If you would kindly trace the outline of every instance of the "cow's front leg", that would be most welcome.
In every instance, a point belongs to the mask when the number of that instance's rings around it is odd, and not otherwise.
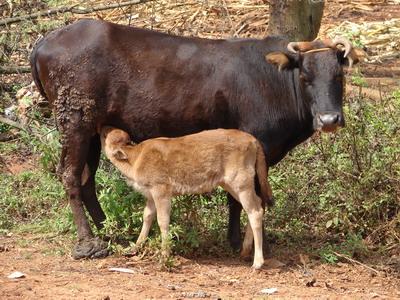
[[[233,197],[228,193],[229,216],[228,235],[228,239],[232,248],[236,251],[239,251],[241,248],[241,236],[240,217],[242,209],[242,205]],[[262,238],[263,244],[263,251],[265,256],[271,256],[271,249],[266,237],[264,226],[263,226],[262,230],[263,240]]]
[[[70,134],[71,140],[63,141],[62,145],[65,155],[63,163],[62,178],[69,200],[70,205],[73,215],[74,222],[77,228],[78,242],[74,248],[72,254],[73,258],[77,259],[84,258],[94,258],[103,257],[108,254],[107,243],[94,236],[91,229],[83,207],[83,199],[82,174],[88,153],[90,142],[90,136],[83,135],[82,132],[75,132],[75,134]]]
[[[106,217],[101,207],[96,194],[95,181],[95,175],[99,164],[101,148],[100,138],[98,134],[95,134],[91,139],[86,161],[88,174],[86,174],[89,178],[82,178],[82,198],[84,205],[86,209],[89,213],[94,223],[99,230],[104,227],[103,222],[105,221]]]
[[[229,194],[228,194],[229,216],[228,235],[228,239],[232,248],[236,251],[239,251],[241,247],[241,238],[240,217],[242,209],[241,205],[238,201],[234,200],[236,199]]]

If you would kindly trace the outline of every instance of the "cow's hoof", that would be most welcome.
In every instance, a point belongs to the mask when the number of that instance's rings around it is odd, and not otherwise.
[[[72,255],[74,259],[93,258],[101,258],[105,257],[109,255],[108,244],[102,240],[96,237],[97,238],[86,239],[79,241],[75,246]]]
[[[245,261],[251,261],[253,259],[252,254],[253,253],[249,253],[245,252],[242,250],[240,253],[240,258]]]
[[[272,255],[271,246],[269,242],[264,236],[263,243],[263,253],[264,257],[271,257]]]
[[[236,252],[239,252],[241,249],[242,244],[241,241],[240,236],[238,239],[234,238],[231,237],[229,241],[230,243],[231,248]]]

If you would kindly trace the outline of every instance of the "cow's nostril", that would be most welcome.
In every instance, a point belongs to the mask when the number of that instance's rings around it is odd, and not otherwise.
[[[338,123],[339,121],[339,115],[337,114],[322,114],[324,115],[320,115],[320,120],[323,125],[333,125]]]

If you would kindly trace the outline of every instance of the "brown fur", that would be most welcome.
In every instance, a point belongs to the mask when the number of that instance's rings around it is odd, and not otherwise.
[[[157,219],[164,218],[169,225],[169,217],[170,201],[172,197],[185,194],[198,194],[210,191],[217,186],[221,186],[235,197],[245,208],[249,216],[250,225],[255,238],[255,254],[253,267],[258,268],[263,264],[261,226],[264,208],[263,202],[271,203],[272,196],[271,188],[266,180],[268,174],[263,150],[261,144],[251,135],[241,131],[221,129],[205,131],[199,133],[176,138],[159,138],[148,140],[136,145],[132,145],[129,135],[122,130],[109,127],[104,127],[101,132],[101,140],[104,153],[119,170],[127,177],[128,183],[146,196],[148,203],[146,207],[142,232],[138,239],[137,245],[142,243],[147,236],[155,210],[157,206]],[[259,180],[262,202],[255,192],[254,179],[256,175]],[[164,250],[168,255],[165,239],[166,235],[160,225],[163,237]],[[146,209],[151,211],[146,219]],[[249,249],[242,250],[247,253]],[[150,202],[154,201],[154,205]]]

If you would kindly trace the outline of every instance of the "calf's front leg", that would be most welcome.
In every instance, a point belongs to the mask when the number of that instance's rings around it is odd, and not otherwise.
[[[143,223],[141,231],[135,245],[133,252],[136,252],[139,247],[144,243],[147,238],[153,222],[154,218],[156,215],[156,209],[155,204],[153,199],[149,198],[148,198],[144,209],[143,218]]]

